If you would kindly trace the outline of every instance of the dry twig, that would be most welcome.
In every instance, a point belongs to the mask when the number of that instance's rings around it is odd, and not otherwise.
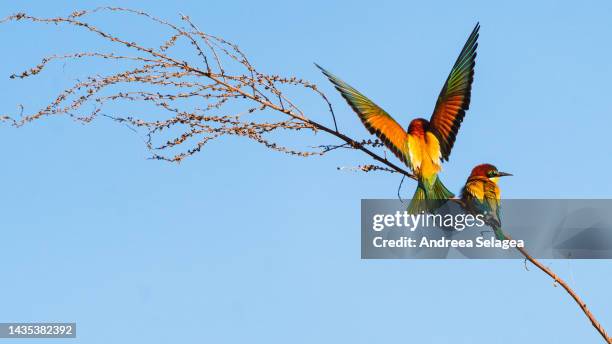
[[[210,141],[228,135],[246,137],[276,151],[303,157],[324,154],[339,148],[359,149],[385,166],[385,170],[394,171],[413,178],[412,174],[371,150],[367,146],[380,147],[380,142],[354,140],[338,130],[333,108],[325,95],[314,84],[302,79],[263,73],[256,69],[237,45],[199,30],[187,16],[181,15],[184,28],[143,12],[119,7],[102,7],[88,11],[76,11],[66,17],[43,18],[20,13],[7,17],[0,22],[21,21],[72,26],[86,30],[110,42],[132,51],[132,55],[103,52],[84,52],[62,55],[53,55],[43,58],[39,64],[25,71],[11,76],[11,78],[27,78],[39,74],[52,62],[92,58],[135,63],[136,66],[104,76],[91,75],[60,93],[49,105],[33,114],[26,115],[17,120],[5,115],[0,118],[20,126],[47,116],[87,112],[81,116],[72,116],[77,120],[88,123],[98,116],[108,103],[141,102],[151,105],[165,115],[149,118],[143,115],[109,114],[105,116],[144,131],[148,147],[153,153],[152,158],[178,162],[198,152]],[[111,34],[85,21],[86,16],[103,11],[127,13],[146,18],[169,29],[172,35],[159,46],[152,48]],[[299,107],[286,96],[283,89],[288,87],[298,87],[312,91],[324,101],[333,121],[333,128],[308,118]],[[309,151],[290,148],[269,138],[269,134],[276,131],[304,131],[313,133],[323,131],[341,140],[341,144],[319,146]],[[190,44],[196,52],[195,60],[187,61],[173,55],[173,49],[182,41]],[[186,100],[192,100],[202,105],[186,109]],[[114,92],[111,90],[129,86],[135,90]],[[270,120],[265,112],[274,112],[276,119]]]

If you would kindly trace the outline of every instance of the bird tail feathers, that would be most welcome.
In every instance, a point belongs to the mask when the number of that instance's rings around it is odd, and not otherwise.
[[[447,189],[436,175],[433,183],[425,183],[419,180],[419,182],[414,195],[408,207],[407,211],[412,214],[417,214],[423,212],[429,213],[434,211],[443,205],[449,198],[453,198],[454,194]]]
[[[496,239],[501,240],[506,240],[506,236],[504,235],[503,231],[500,227],[496,226],[493,226],[493,229]]]
[[[445,201],[449,199],[454,197],[454,194],[445,187],[445,186],[438,177],[437,175],[433,184],[433,185],[432,189],[430,193],[431,197],[428,198],[439,200],[443,200]]]

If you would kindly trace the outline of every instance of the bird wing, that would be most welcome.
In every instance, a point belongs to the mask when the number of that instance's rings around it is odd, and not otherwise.
[[[376,135],[385,145],[389,149],[403,162],[409,165],[410,159],[408,153],[408,139],[406,131],[385,111],[370,100],[358,91],[320,66],[315,64],[333,84],[347,102],[357,114],[370,133]]]
[[[476,25],[464,46],[451,71],[438,97],[430,122],[434,132],[440,141],[442,159],[447,161],[453,146],[457,133],[465,115],[465,111],[469,109],[471,90],[471,86],[473,81],[478,35],[480,24]]]
[[[474,210],[479,214],[486,214],[485,221],[489,226],[501,226],[500,219],[500,205],[499,190],[493,182],[489,182],[486,178],[469,179],[464,187],[463,194],[466,199],[466,205]]]
[[[493,225],[500,227],[501,226],[500,211],[500,198],[499,189],[495,183],[491,182],[485,184],[484,189],[485,197],[486,207],[489,212],[489,221],[491,221]]]

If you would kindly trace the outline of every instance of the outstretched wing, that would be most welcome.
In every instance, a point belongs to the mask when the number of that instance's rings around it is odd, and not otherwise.
[[[471,92],[471,87],[473,80],[478,36],[480,25],[477,23],[463,48],[450,73],[443,88],[440,93],[430,121],[433,131],[439,139],[442,156],[442,159],[447,161],[456,138],[457,133],[465,115],[465,111],[469,109]]]
[[[320,66],[315,64],[333,84],[347,102],[358,115],[361,120],[370,133],[375,135],[403,162],[409,165],[409,160],[406,131],[386,112],[358,91],[335,76]]]

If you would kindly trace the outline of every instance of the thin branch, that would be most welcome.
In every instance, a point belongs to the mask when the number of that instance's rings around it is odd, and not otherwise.
[[[522,247],[516,247],[520,254],[525,257],[525,269],[528,270],[526,262],[528,260],[553,279],[554,283],[562,286],[565,290],[575,301],[579,306],[585,315],[590,320],[592,325],[605,340],[607,344],[612,344],[612,337],[608,336],[605,330],[592,313],[587,307],[586,304],[567,283],[557,275],[549,268],[544,265],[528,253],[526,249]],[[469,212],[468,209],[461,199],[450,199],[449,201],[456,203],[463,209]],[[504,233],[502,234],[509,240],[513,240],[508,234]]]
[[[359,171],[365,172],[378,171],[382,171],[392,173],[397,173],[397,171],[381,166],[369,164],[365,165],[360,165],[352,167],[337,167],[338,170]]]
[[[586,304],[567,283],[557,275],[550,269],[534,258],[522,247],[517,247],[517,250],[528,260],[545,273],[552,278],[555,283],[562,286],[567,293],[573,298],[585,315],[590,321],[592,325],[604,339],[607,343],[612,344],[612,337],[608,336],[608,335],[603,327],[588,308]],[[507,239],[511,239],[510,237],[506,235]]]
[[[398,186],[397,193],[398,199],[399,199],[401,203],[405,203],[401,196],[401,189],[406,176],[404,175],[403,175],[401,180]]]
[[[368,148],[383,146],[378,142],[355,140],[339,131],[332,105],[324,93],[314,84],[302,79],[262,73],[253,66],[238,46],[219,37],[202,32],[184,14],[180,17],[188,26],[188,30],[140,11],[118,7],[100,7],[89,11],[76,11],[66,17],[42,18],[20,13],[4,18],[0,23],[12,21],[28,21],[47,24],[64,24],[87,30],[110,42],[136,52],[133,56],[101,52],[84,52],[46,57],[37,65],[21,73],[13,75],[13,78],[25,78],[37,75],[50,63],[57,60],[72,61],[84,58],[93,58],[141,63],[140,66],[103,76],[92,75],[63,92],[48,106],[33,114],[24,116],[14,124],[20,126],[46,116],[66,114],[80,110],[88,103],[95,102],[95,110],[86,115],[73,118],[85,122],[91,122],[109,102],[145,102],[172,116],[165,119],[145,119],[133,115],[111,114],[107,115],[137,129],[144,129],[149,140],[148,148],[152,150],[154,159],[177,162],[200,151],[202,147],[210,141],[226,135],[244,136],[274,150],[297,156],[323,155],[337,148],[360,150],[386,167],[380,170],[397,172],[414,179],[414,175]],[[140,16],[166,27],[173,32],[170,38],[156,48],[147,47],[133,41],[109,33],[84,21],[88,15],[105,11]],[[332,135],[344,143],[333,146],[319,146],[317,151],[306,151],[290,148],[264,137],[271,132],[279,130],[318,132],[322,131]],[[297,105],[285,96],[283,88],[296,86],[312,91],[324,101],[333,120],[333,128],[307,117]],[[204,65],[204,69],[191,62],[173,56],[172,51],[183,40],[194,47],[197,56]],[[175,92],[152,92],[145,89],[108,95],[109,90],[115,87],[127,87],[126,83],[146,88],[150,86],[176,88]],[[219,112],[232,99],[234,104],[245,100],[255,103],[243,111],[229,115],[205,115],[209,112]],[[188,110],[184,109],[178,101],[197,98],[208,102],[207,107]],[[272,122],[259,120],[257,114],[270,111],[282,114],[288,118]],[[152,144],[154,139],[179,127],[183,128],[183,133],[171,138],[163,139],[160,144]],[[191,141],[193,146],[185,151],[166,156],[165,151],[181,147]]]

